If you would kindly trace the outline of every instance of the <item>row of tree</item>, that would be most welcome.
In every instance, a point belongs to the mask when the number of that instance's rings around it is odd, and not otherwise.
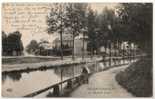
[[[152,4],[150,3],[137,3],[131,4],[127,3],[119,4],[121,6],[119,6],[114,10],[109,9],[105,7],[100,15],[96,11],[92,10],[89,4],[83,3],[62,3],[60,4],[54,4],[51,9],[51,12],[49,13],[47,17],[48,33],[54,33],[56,32],[60,34],[61,44],[61,52],[63,52],[62,50],[63,41],[62,34],[69,31],[72,35],[73,39],[73,45],[74,43],[74,39],[79,33],[83,33],[83,36],[87,35],[89,39],[88,47],[92,54],[96,51],[98,53],[101,46],[105,46],[105,48],[109,48],[109,49],[113,48],[120,49],[122,41],[123,42],[128,41],[130,46],[131,42],[134,43],[138,44],[140,48],[146,52],[152,52]],[[72,51],[72,57],[74,60],[74,50],[73,50]],[[63,59],[63,53],[61,53],[61,58]],[[73,46],[72,50],[74,48],[74,44]]]

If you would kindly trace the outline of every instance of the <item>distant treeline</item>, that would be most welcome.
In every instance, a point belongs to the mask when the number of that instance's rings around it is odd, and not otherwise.
[[[60,47],[52,47],[54,48],[47,46],[51,44],[47,41],[45,40],[43,40],[39,42],[38,42],[35,40],[31,40],[31,41],[26,47],[26,52],[33,55],[40,55],[44,56],[53,55],[59,56],[60,54]],[[64,55],[71,55],[72,50],[69,49],[71,48],[67,45],[63,45],[63,49],[65,49],[63,51]]]
[[[18,56],[23,54],[23,50],[24,50],[23,44],[21,40],[21,36],[22,36],[20,32],[18,31],[12,32],[14,33],[9,33],[9,35],[5,35],[7,34],[3,31],[2,32],[2,55],[5,56]]]

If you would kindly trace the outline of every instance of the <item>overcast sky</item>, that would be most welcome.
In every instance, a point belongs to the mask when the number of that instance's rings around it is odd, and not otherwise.
[[[33,39],[37,40],[38,41],[42,39],[48,40],[48,41],[52,42],[56,37],[56,35],[48,35],[46,31],[47,26],[46,23],[46,16],[50,11],[50,9],[49,9],[51,5],[49,4],[30,4],[27,3],[23,4],[17,4],[19,5],[11,4],[3,4],[2,9],[2,30],[7,33],[13,32],[18,30],[19,31],[22,33],[22,40],[24,47]],[[95,10],[99,13],[101,13],[104,7],[107,7],[113,9],[117,6],[119,5],[115,3],[114,4],[106,3],[91,3],[91,8]],[[36,15],[32,14],[35,13],[41,12],[40,14]],[[33,8],[34,10],[31,9]],[[36,10],[37,8],[37,12]],[[36,5],[38,6],[35,6]]]

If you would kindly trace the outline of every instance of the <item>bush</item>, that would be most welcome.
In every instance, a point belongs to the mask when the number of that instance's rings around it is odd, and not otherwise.
[[[138,61],[139,62],[134,63],[130,66],[124,71],[119,73],[116,75],[116,79],[120,85],[121,85],[130,92],[137,97],[151,97],[152,95],[152,86],[153,88],[152,81],[153,83],[152,78],[152,59],[150,58],[145,58]]]

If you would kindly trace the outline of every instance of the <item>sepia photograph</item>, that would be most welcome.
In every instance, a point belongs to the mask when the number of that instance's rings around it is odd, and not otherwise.
[[[6,98],[62,98],[66,97],[75,98],[125,98],[148,97],[153,97],[153,3],[146,3],[142,2],[134,3],[113,2],[115,3],[103,2],[99,3],[95,2],[79,2],[75,3],[71,2],[58,3],[50,2],[3,2],[1,5],[1,40],[2,44],[1,53],[1,58],[2,62],[1,67],[1,97]]]

